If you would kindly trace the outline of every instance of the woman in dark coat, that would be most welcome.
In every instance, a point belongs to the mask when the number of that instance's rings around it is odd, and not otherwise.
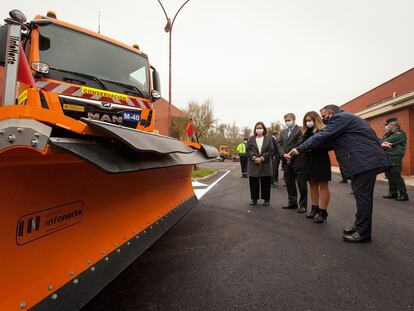
[[[266,135],[268,131],[262,121],[255,124],[254,132],[254,136],[251,136],[247,144],[248,150],[248,170],[251,198],[251,205],[256,205],[259,198],[259,193],[264,201],[263,205],[267,207],[270,203],[270,195],[272,168],[271,158],[274,150],[273,147],[272,138]]]
[[[311,213],[306,216],[308,218],[313,218],[315,223],[324,223],[328,217],[327,210],[330,198],[330,193],[328,183],[331,179],[331,164],[328,152],[331,149],[329,145],[325,145],[304,154],[304,178],[309,182],[312,205]],[[325,126],[321,118],[317,112],[312,111],[305,114],[303,121],[302,133],[303,137],[304,142]]]

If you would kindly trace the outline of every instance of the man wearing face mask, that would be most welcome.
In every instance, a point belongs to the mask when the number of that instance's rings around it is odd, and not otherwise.
[[[373,195],[377,174],[386,170],[391,166],[391,162],[381,147],[375,133],[370,127],[367,121],[351,113],[343,111],[336,105],[328,105],[320,110],[321,115],[326,123],[326,127],[321,130],[296,148],[291,151],[290,155],[295,156],[317,148],[317,147],[330,141],[338,161],[346,177],[350,177],[357,208],[355,223],[350,228],[344,229],[344,241],[357,243],[371,240],[373,200]]]
[[[406,146],[406,140],[407,140],[405,132],[401,129],[397,118],[388,118],[385,126],[386,132],[382,139],[382,146],[394,165],[388,170],[385,173],[389,183],[389,194],[382,196],[387,199],[395,199],[398,201],[408,201],[408,196],[404,179],[401,177],[402,167],[402,160],[405,154]]]
[[[279,152],[282,159],[282,165],[284,173],[284,177],[288,194],[288,203],[286,206],[282,206],[283,209],[298,209],[298,213],[305,213],[307,210],[307,183],[303,175],[304,163],[302,155],[292,159],[288,154],[291,150],[301,144],[302,140],[302,128],[295,124],[295,115],[292,113],[287,113],[284,117],[285,123],[287,128],[281,131],[280,138],[280,148]],[[300,192],[299,207],[298,206],[297,191],[296,184]]]

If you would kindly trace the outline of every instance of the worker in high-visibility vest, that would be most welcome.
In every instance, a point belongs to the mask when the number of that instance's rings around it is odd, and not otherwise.
[[[247,178],[247,163],[248,159],[247,154],[247,139],[245,136],[244,141],[245,142],[241,142],[237,147],[237,149],[236,149],[240,159],[240,161],[242,176],[240,177]]]

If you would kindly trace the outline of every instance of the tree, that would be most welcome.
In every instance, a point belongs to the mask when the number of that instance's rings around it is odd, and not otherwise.
[[[252,134],[252,130],[248,127],[246,126],[242,128],[241,133],[242,131],[242,136],[246,138],[249,138]]]
[[[234,121],[232,125],[228,124],[227,126],[228,132],[228,138],[231,139],[236,139],[236,140],[240,138],[240,129],[236,124]]]
[[[268,132],[271,136],[273,132],[278,132],[280,133],[283,128],[282,129],[282,125],[280,121],[275,121],[277,122],[272,122],[270,123],[270,127],[268,128]]]
[[[185,132],[188,121],[188,119],[184,116],[172,116],[170,134],[171,132],[171,137],[173,137],[177,139],[182,139],[186,137],[186,136]]]
[[[212,101],[209,99],[203,102],[202,104],[195,101],[189,102],[188,108],[185,112],[186,119],[192,118],[194,130],[197,142],[198,142],[201,137],[206,137],[212,127],[214,123],[213,106]]]

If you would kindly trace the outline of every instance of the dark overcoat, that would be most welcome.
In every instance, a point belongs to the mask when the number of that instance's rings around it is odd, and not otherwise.
[[[339,110],[329,119],[327,125],[317,133],[303,143],[297,148],[300,153],[315,149],[324,144],[331,142],[337,159],[343,173],[346,177],[350,177],[372,169],[377,169],[382,172],[391,166],[391,161],[381,147],[378,139],[374,131],[372,130],[367,121],[351,113]]]
[[[258,150],[258,146],[256,142],[256,136],[252,136],[248,141],[247,145],[248,149],[248,175],[252,177],[257,177],[272,176],[272,167],[271,158],[273,155],[274,150],[272,141],[272,137],[266,135],[263,140],[263,144],[261,150]],[[254,163],[254,158],[263,156],[264,160],[260,165]]]

